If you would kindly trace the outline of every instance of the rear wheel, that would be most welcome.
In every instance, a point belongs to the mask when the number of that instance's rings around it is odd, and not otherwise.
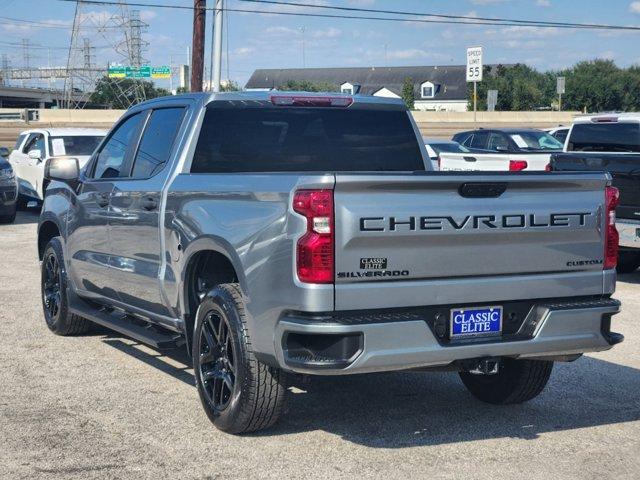
[[[197,312],[193,338],[193,361],[197,387],[202,404],[209,418],[216,427],[228,433],[243,433],[265,429],[276,423],[284,407],[286,390],[285,375],[278,369],[260,363],[254,356],[246,323],[246,317],[241,293],[238,284],[221,284],[203,297]]]
[[[543,391],[550,377],[553,366],[553,361],[516,360],[507,358],[500,362],[498,373],[491,375],[478,375],[467,372],[460,372],[460,378],[471,394],[482,401],[493,404],[512,404],[523,403],[536,397]]]
[[[5,224],[13,223],[15,220],[17,207],[14,207],[14,209],[12,213],[5,215],[0,216],[0,223]]]
[[[632,251],[628,251],[619,251],[618,257],[617,270],[620,273],[630,273],[636,270],[640,265],[640,252]]]
[[[68,283],[60,237],[55,237],[50,240],[45,248],[41,269],[41,294],[45,319],[49,329],[56,334],[65,336],[86,333],[91,325],[89,321],[70,312],[67,294]]]

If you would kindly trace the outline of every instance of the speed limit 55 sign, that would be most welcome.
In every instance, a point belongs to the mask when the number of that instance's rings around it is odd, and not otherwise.
[[[467,48],[467,56],[466,79],[467,82],[477,82],[482,81],[483,75],[483,64],[482,59],[483,51],[482,47],[478,46],[479,47],[471,47]]]

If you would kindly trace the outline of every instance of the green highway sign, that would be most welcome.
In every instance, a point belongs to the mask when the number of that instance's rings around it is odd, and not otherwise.
[[[154,67],[148,66],[135,67],[125,66],[108,66],[108,78],[170,78],[171,74],[171,69],[167,66]]]

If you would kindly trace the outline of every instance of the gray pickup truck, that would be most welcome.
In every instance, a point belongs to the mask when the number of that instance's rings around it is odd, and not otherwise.
[[[433,172],[417,128],[401,101],[386,98],[280,92],[174,96],[148,102],[132,107],[114,127],[82,170],[74,158],[52,158],[45,168],[49,184],[39,224],[38,248],[42,266],[42,297],[46,324],[55,334],[66,335],[85,333],[93,321],[159,349],[184,346],[192,357],[197,388],[206,413],[217,428],[238,434],[274,425],[283,410],[288,378],[295,374],[338,375],[387,371],[457,370],[465,386],[480,400],[496,404],[520,403],[538,395],[548,381],[554,361],[573,361],[585,352],[608,350],[623,338],[610,330],[611,317],[621,308],[614,298],[617,236],[612,218],[617,193],[607,173]]]

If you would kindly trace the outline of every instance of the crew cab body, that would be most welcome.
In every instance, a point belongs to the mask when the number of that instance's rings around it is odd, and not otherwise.
[[[46,257],[52,236],[59,235],[68,277],[70,308],[76,314],[153,344],[149,331],[124,326],[124,318],[134,318],[184,339],[198,363],[198,330],[210,291],[237,291],[242,317],[257,362],[275,371],[321,375],[336,375],[436,367],[471,370],[487,359],[573,360],[585,352],[608,350],[622,338],[609,330],[610,319],[620,308],[612,298],[617,273],[606,254],[609,176],[604,173],[434,173],[416,125],[401,101],[386,98],[282,92],[255,92],[178,96],[150,101],[134,107],[117,123],[78,177],[66,183],[53,179],[45,198],[39,228],[40,255]]]
[[[86,163],[95,149],[106,134],[106,130],[85,128],[48,128],[46,129],[33,129],[24,131],[19,134],[14,149],[9,156],[9,161],[12,165],[18,179],[20,196],[26,199],[41,201],[44,197],[44,169],[48,159],[55,156],[65,156],[69,155],[77,158],[81,166]]]
[[[548,166],[551,153],[562,151],[562,144],[547,133],[534,129],[481,129],[457,133],[452,139],[471,150],[472,154],[457,154],[443,153],[440,158],[440,169],[444,171],[544,171]]]
[[[640,264],[640,113],[627,113],[623,114],[606,114],[587,116],[577,118],[571,128],[566,142],[565,153],[552,155],[552,170],[557,171],[607,171],[613,176],[613,185],[620,191],[620,200],[616,212],[616,224],[619,235],[620,255],[619,269],[626,271],[635,270]]]

